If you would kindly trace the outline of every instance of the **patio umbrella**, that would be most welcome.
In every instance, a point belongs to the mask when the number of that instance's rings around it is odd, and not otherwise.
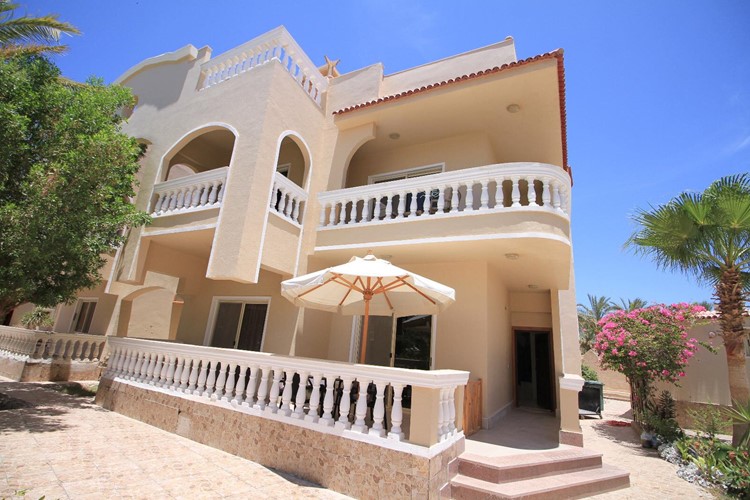
[[[364,315],[362,347],[360,357],[360,364],[365,362],[369,315],[395,316],[399,317],[420,314],[431,314],[439,312],[455,301],[455,291],[451,288],[393,265],[389,262],[375,257],[371,253],[363,258],[354,257],[347,263],[284,281],[281,284],[283,296],[299,306],[340,313],[346,315]]]

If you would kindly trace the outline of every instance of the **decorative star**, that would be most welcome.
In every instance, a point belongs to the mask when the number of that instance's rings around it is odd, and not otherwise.
[[[325,54],[324,57],[326,62],[325,69],[322,71],[323,75],[329,78],[338,77],[340,74],[336,67],[340,60],[340,59],[333,61]]]

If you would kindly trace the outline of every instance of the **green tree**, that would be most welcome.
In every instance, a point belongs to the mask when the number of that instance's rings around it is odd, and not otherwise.
[[[72,300],[77,290],[93,286],[99,281],[99,270],[104,262],[101,255],[113,251],[123,240],[122,229],[127,226],[142,225],[148,221],[148,215],[137,211],[127,199],[133,195],[140,148],[136,141],[120,131],[121,117],[118,110],[133,103],[132,95],[127,88],[104,85],[95,79],[84,85],[70,85],[59,78],[59,70],[47,60],[38,56],[17,56],[0,62],[0,209],[0,317],[19,304],[27,302],[48,306]]]
[[[645,300],[637,297],[634,299],[620,299],[620,304],[613,304],[613,308],[616,310],[623,310],[628,312],[633,311],[637,309],[642,309],[648,306],[648,302]]]
[[[750,179],[746,173],[722,178],[714,182],[703,193],[683,193],[665,204],[636,212],[634,219],[639,227],[625,244],[637,252],[652,257],[659,267],[688,274],[714,287],[723,341],[727,358],[730,394],[736,405],[747,405],[750,400],[750,391],[745,364],[744,340],[747,334],[743,328],[743,313],[750,286]],[[733,438],[736,444],[744,432],[742,425],[734,425]]]
[[[58,43],[63,34],[73,35],[81,33],[77,28],[65,22],[58,21],[56,14],[39,17],[22,16],[16,17],[15,11],[19,8],[18,4],[12,3],[8,0],[0,0],[0,58],[4,59],[21,54],[61,53],[66,51],[67,47]]]
[[[600,330],[598,324],[600,320],[610,312],[616,309],[610,298],[605,296],[599,297],[595,295],[587,294],[588,301],[588,305],[578,303],[579,338],[580,348],[583,354],[592,348],[597,334]]]

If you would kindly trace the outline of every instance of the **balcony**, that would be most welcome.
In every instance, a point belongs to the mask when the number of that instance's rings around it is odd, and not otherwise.
[[[229,51],[212,58],[201,66],[201,80],[198,90],[203,91],[220,84],[230,79],[251,73],[254,68],[273,62],[279,63],[317,105],[321,107],[321,99],[327,88],[328,82],[326,78],[321,75],[317,67],[304,52],[284,27],[279,27]]]
[[[308,196],[307,192],[299,186],[280,173],[275,171],[274,176],[270,209],[271,213],[277,215],[297,228],[301,228],[301,222]]]
[[[150,212],[152,218],[196,212],[202,210],[221,208],[228,171],[228,167],[222,167],[197,174],[159,183],[154,186],[153,198]]]

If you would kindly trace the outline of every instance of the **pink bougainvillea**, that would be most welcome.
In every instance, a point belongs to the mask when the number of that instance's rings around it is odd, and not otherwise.
[[[680,378],[685,376],[685,368],[701,344],[694,338],[688,338],[687,332],[696,321],[696,314],[706,309],[701,306],[680,303],[671,305],[657,305],[631,311],[618,310],[605,316],[599,323],[601,330],[597,335],[594,347],[598,354],[603,367],[623,373],[630,383],[633,408],[638,419],[650,394],[653,381],[659,380],[677,384]]]

